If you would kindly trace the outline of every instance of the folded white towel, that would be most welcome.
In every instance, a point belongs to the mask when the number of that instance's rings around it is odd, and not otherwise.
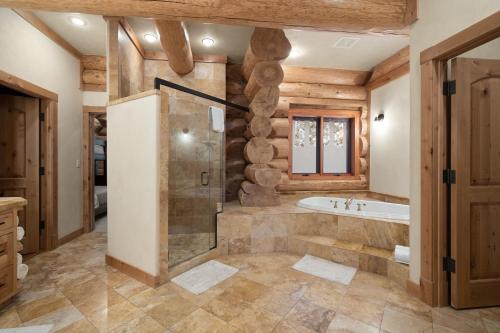
[[[27,265],[26,264],[22,264],[17,266],[17,278],[21,280],[23,280],[27,275],[29,269]]]
[[[213,131],[220,133],[223,133],[225,128],[224,121],[224,110],[213,106],[209,106],[209,111],[212,123],[212,127]]]
[[[410,248],[405,246],[396,245],[394,253],[395,259],[395,261],[400,263],[407,264],[409,265],[410,261]]]
[[[16,216],[16,226],[20,225],[19,224],[19,216]]]
[[[22,260],[22,255],[19,253],[17,253],[17,265],[19,266],[21,265],[23,261]]]
[[[23,239],[25,234],[25,232],[23,228],[24,227],[18,226],[17,229],[17,240],[19,241]]]

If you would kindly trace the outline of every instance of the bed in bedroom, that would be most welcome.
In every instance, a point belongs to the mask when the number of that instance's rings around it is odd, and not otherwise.
[[[107,187],[105,186],[95,186],[94,189],[94,215],[96,216],[107,213]]]

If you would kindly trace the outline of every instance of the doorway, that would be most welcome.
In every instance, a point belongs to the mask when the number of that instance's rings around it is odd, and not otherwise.
[[[55,248],[58,244],[57,227],[57,95],[42,88],[16,77],[0,71],[0,197],[22,197],[27,200],[27,204],[19,214],[19,226],[23,228],[24,236],[21,240],[23,255],[29,257],[43,251]]]
[[[496,13],[440,43],[420,53],[422,114],[421,129],[421,277],[419,288],[421,298],[432,306],[452,306],[456,309],[500,305],[500,182],[498,176],[500,169],[500,70],[500,13]],[[477,52],[480,48],[484,51],[489,49],[489,55],[483,56]]]

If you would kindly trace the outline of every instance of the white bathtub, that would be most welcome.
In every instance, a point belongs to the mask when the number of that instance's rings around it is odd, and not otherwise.
[[[367,200],[353,199],[348,210],[345,209],[346,198],[330,197],[309,197],[298,201],[297,204],[300,207],[315,210],[342,215],[368,217],[387,219],[391,219],[409,222],[409,205],[389,203],[379,201]]]

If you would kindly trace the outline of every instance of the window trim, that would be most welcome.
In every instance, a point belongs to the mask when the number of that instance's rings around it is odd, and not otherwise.
[[[360,180],[360,152],[359,148],[360,124],[360,112],[356,111],[336,109],[300,109],[290,109],[288,114],[289,128],[288,140],[289,142],[288,167],[288,175],[289,179],[298,180]],[[352,119],[350,131],[351,136],[350,140],[351,144],[351,173],[346,173],[337,175],[329,173],[323,173],[323,128],[324,118],[333,118]],[[320,118],[319,142],[320,152],[319,160],[320,162],[320,173],[298,174],[292,172],[293,150],[293,117],[315,117]]]

